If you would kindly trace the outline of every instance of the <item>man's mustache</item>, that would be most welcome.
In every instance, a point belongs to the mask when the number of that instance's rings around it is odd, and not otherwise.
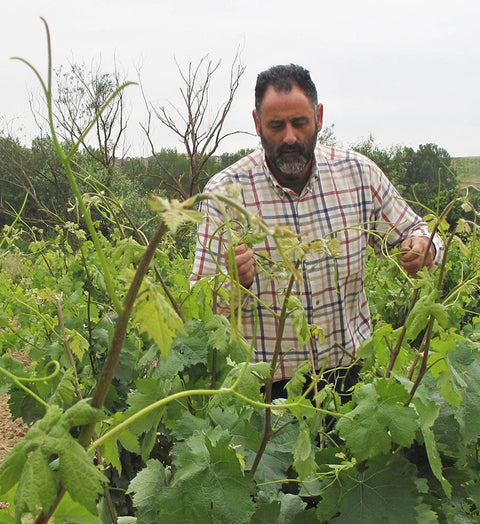
[[[284,153],[289,153],[294,152],[302,154],[304,153],[304,148],[299,144],[294,144],[290,145],[286,144],[284,144],[279,147],[277,151],[277,155],[280,155]]]

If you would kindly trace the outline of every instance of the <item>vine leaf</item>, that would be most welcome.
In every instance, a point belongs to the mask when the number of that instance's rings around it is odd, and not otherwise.
[[[193,202],[193,200],[189,199],[183,202],[174,199],[170,200],[157,196],[149,203],[153,211],[157,212],[163,219],[170,231],[175,232],[179,226],[186,222],[192,222],[198,224],[203,221],[203,215],[198,211],[191,209],[189,209]]]
[[[463,443],[466,445],[476,442],[480,431],[480,358],[478,350],[478,344],[472,345],[465,341],[461,343],[456,351],[448,356],[449,363],[454,372],[453,375],[457,387],[462,387],[463,401],[461,405],[455,412],[455,417],[460,427]]]
[[[351,522],[374,524],[379,524],[387,522],[416,522],[416,506],[420,503],[420,498],[415,489],[417,474],[415,466],[401,456],[394,456],[387,466],[384,460],[374,461],[368,461],[363,468],[356,467],[338,472],[338,482],[332,483],[322,492],[322,503],[318,506],[316,514],[320,521],[334,524],[353,523]]]
[[[414,403],[420,418],[420,427],[423,437],[429,462],[432,472],[440,483],[447,497],[451,498],[452,486],[443,475],[441,457],[437,445],[434,432],[432,428],[439,413],[439,407],[432,401],[425,399],[415,398]]]
[[[392,379],[379,379],[358,389],[356,398],[357,404],[347,417],[341,419],[336,423],[341,437],[345,439],[347,445],[352,451],[359,461],[390,452],[392,442],[404,446],[409,446],[413,443],[418,425],[418,416],[413,408],[404,405],[408,400],[409,396],[405,387]]]
[[[160,349],[163,359],[167,360],[173,341],[178,334],[183,332],[183,322],[171,305],[160,291],[157,286],[145,279],[142,284],[132,317],[134,322],[139,325],[140,332],[145,332],[152,338]]]
[[[300,479],[304,479],[313,474],[316,468],[315,457],[315,448],[312,444],[312,440],[310,436],[310,432],[303,419],[301,422],[301,427],[293,449],[294,460],[293,465],[298,474]]]
[[[269,364],[265,362],[258,362],[254,363],[243,363],[235,365],[230,371],[222,384],[222,388],[231,388],[241,374],[241,379],[236,386],[236,391],[245,396],[257,400],[262,400],[260,389],[261,383],[259,379],[266,380],[271,374],[271,368]],[[240,399],[228,397],[224,398],[218,397],[216,401],[220,404],[227,404],[236,405],[240,411],[245,402]],[[247,369],[245,370],[245,365]]]
[[[133,494],[133,502],[138,511],[137,516],[138,521],[144,524],[157,524],[157,504],[156,500],[159,492],[166,486],[170,477],[170,471],[165,469],[161,462],[155,459],[151,459],[146,462],[146,467],[138,473],[136,477],[130,482],[127,493]]]
[[[94,466],[91,459],[81,445],[75,440],[70,431],[73,427],[99,421],[103,418],[103,413],[91,407],[85,399],[64,412],[57,406],[50,406],[44,418],[33,425],[23,440],[15,446],[0,467],[0,493],[5,493],[18,483],[17,491],[15,497],[16,517],[19,522],[24,513],[37,514],[39,509],[48,510],[55,500],[58,486],[61,482],[74,500],[85,507],[92,514],[96,513],[96,501],[103,490],[102,486],[106,479],[102,473]]]
[[[311,335],[308,323],[307,322],[306,313],[304,308],[299,298],[294,296],[290,295],[287,302],[288,307],[292,316],[292,320],[291,321],[294,328],[300,345],[303,346],[310,340],[310,335]]]
[[[195,433],[184,443],[176,445],[174,463],[176,470],[169,485],[157,494],[156,502],[158,510],[156,522],[169,522],[169,524],[179,524],[184,523],[209,524],[213,522],[228,522],[233,524],[246,522],[255,508],[250,496],[254,487],[251,477],[244,474],[234,449],[229,445],[230,437],[225,433],[219,436],[218,434],[209,436],[203,433]]]
[[[428,362],[432,376],[436,378],[438,390],[446,402],[453,406],[461,406],[466,385],[463,376],[463,372],[459,373],[451,363],[449,359],[449,354],[455,351],[463,339],[463,337],[454,333],[448,333],[448,335],[433,339],[431,343]]]
[[[429,294],[422,297],[417,301],[406,321],[407,331],[407,338],[410,340],[414,340],[426,326],[430,316],[434,316],[437,321],[444,329],[448,326],[449,316],[447,307],[437,301],[440,295],[440,290],[434,289]]]

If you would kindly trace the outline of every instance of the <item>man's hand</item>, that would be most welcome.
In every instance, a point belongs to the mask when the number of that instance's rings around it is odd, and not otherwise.
[[[235,247],[234,251],[236,264],[238,272],[239,283],[246,288],[249,288],[252,284],[255,273],[255,265],[253,253],[253,250],[245,244],[242,244]],[[229,265],[228,256],[226,256],[226,264],[228,269]]]
[[[410,237],[403,241],[400,247],[402,253],[401,262],[402,267],[406,270],[409,275],[414,276],[423,266],[431,270],[435,256],[435,248],[432,243],[427,254],[427,249],[429,242],[429,237],[419,236],[421,237]]]

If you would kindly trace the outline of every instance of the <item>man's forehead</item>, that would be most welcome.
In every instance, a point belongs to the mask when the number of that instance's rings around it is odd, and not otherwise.
[[[288,113],[291,117],[293,113],[299,116],[309,114],[313,109],[311,102],[305,94],[299,87],[295,86],[290,90],[276,90],[273,86],[269,86],[262,101],[261,108],[262,113],[272,113],[284,114]]]

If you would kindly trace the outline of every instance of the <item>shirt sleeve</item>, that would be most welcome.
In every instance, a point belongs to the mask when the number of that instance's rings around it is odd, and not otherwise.
[[[385,249],[399,245],[405,239],[418,236],[431,237],[431,233],[426,222],[418,215],[413,210],[382,171],[372,162],[369,167],[371,178],[371,186],[374,214],[373,220],[375,225],[371,238],[371,242],[377,254],[381,255],[385,253]],[[444,254],[444,244],[442,238],[436,233],[432,240],[435,250],[435,256],[432,269],[438,267],[442,262]]]

